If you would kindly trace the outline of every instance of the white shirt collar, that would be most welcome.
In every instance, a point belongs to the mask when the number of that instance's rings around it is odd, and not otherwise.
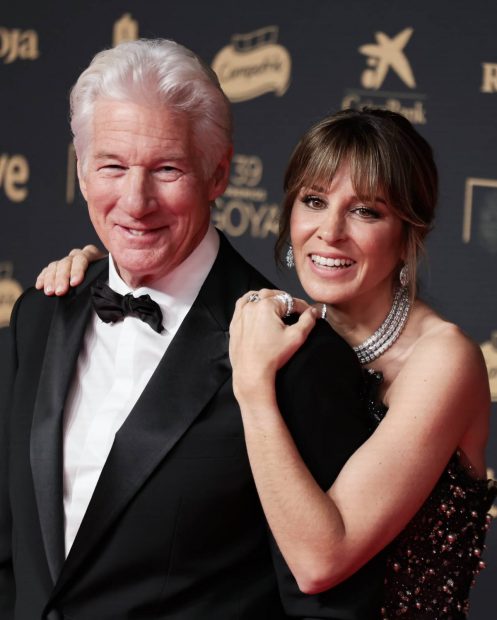
[[[166,331],[176,331],[198,294],[200,289],[213,265],[219,250],[219,236],[214,227],[211,223],[203,239],[187,258],[171,272],[146,286],[142,286],[135,289],[130,288],[122,279],[118,273],[112,255],[109,256],[109,286],[115,291],[123,295],[130,293],[136,298],[147,293],[160,307],[164,316],[163,325]]]

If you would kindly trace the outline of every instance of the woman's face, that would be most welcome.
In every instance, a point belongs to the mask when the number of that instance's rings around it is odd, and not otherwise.
[[[387,293],[390,300],[392,280],[403,255],[403,226],[399,217],[395,215],[384,196],[378,195],[372,204],[363,202],[357,197],[353,188],[348,165],[344,163],[336,173],[329,188],[315,187],[303,187],[294,202],[290,222],[290,230],[297,272],[303,287],[309,296],[316,301],[338,305],[356,300],[365,303]]]

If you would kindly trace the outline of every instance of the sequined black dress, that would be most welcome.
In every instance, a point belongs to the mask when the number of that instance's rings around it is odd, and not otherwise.
[[[393,620],[399,618],[406,620],[463,620],[467,618],[469,590],[477,574],[485,566],[481,558],[484,548],[484,540],[491,518],[487,513],[497,493],[496,481],[475,479],[461,463],[457,452],[451,459],[428,499],[402,532],[389,546],[385,580],[385,596],[381,616],[383,620]],[[378,401],[376,394],[382,379],[381,373],[368,371],[366,375],[368,412],[377,426],[388,410]]]

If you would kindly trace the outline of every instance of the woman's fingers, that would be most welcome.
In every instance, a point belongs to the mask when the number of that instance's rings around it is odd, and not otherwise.
[[[88,245],[81,249],[74,249],[64,258],[60,260],[52,262],[39,273],[35,285],[37,289],[43,290],[46,295],[63,295],[68,292],[70,286],[77,286],[83,281],[85,273],[88,268],[89,263],[105,256],[95,245]]]
[[[256,291],[249,291],[238,300],[230,327],[230,357],[240,385],[251,384],[260,376],[269,376],[288,361],[288,360],[304,342],[314,325],[319,313],[314,307],[310,307],[304,300],[290,297],[286,292],[267,289]],[[299,313],[299,319],[292,325],[286,325],[283,320],[290,313]]]

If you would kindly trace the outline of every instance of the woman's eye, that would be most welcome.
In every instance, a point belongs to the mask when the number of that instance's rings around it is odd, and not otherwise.
[[[352,212],[356,214],[365,219],[379,219],[380,213],[375,209],[371,207],[363,206],[357,206],[352,209]]]
[[[308,206],[313,209],[319,209],[324,207],[325,206],[325,202],[319,197],[315,195],[307,195],[303,197],[302,202]]]

